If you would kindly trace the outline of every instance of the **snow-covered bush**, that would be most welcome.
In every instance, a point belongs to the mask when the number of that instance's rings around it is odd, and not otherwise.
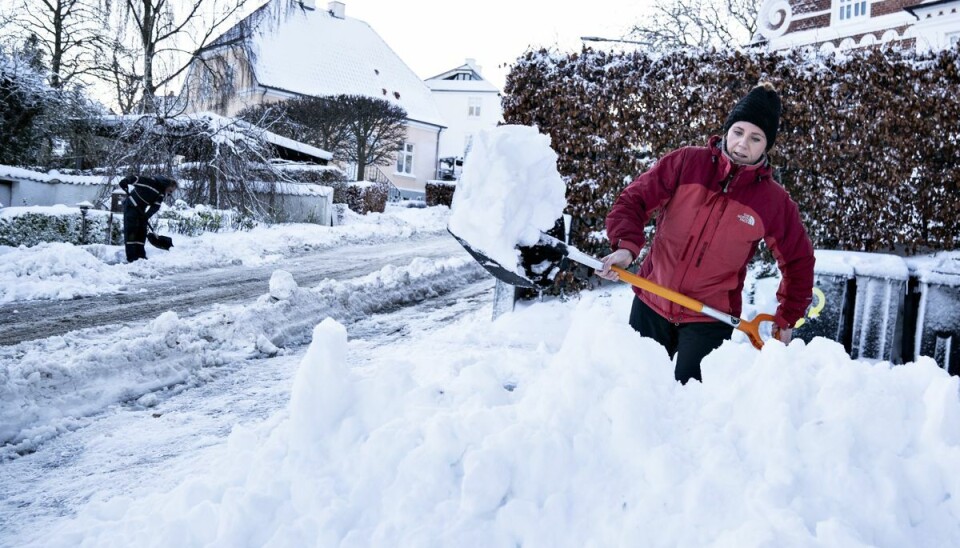
[[[92,128],[92,121],[101,109],[84,96],[82,89],[75,87],[53,88],[46,81],[45,69],[39,57],[30,57],[27,52],[9,53],[0,48],[0,164],[26,166],[61,167],[75,165],[80,157],[90,160],[97,156],[97,140]]]
[[[425,201],[427,206],[442,205],[450,206],[452,202],[452,198],[456,187],[455,182],[437,181],[427,181],[425,188]]]
[[[196,236],[205,232],[222,232],[252,229],[258,223],[252,217],[236,210],[215,210],[202,205],[191,208],[165,208],[157,216],[156,229],[191,236]]]
[[[333,202],[346,204],[352,211],[362,214],[373,212],[384,212],[389,192],[389,183],[360,181],[350,182],[337,181],[326,184],[334,189]]]
[[[123,222],[122,215],[113,214],[112,222],[109,212],[89,209],[85,213],[76,208],[61,206],[43,207],[11,207],[0,210],[0,245],[11,246],[32,246],[45,242],[60,242],[78,245],[100,243],[123,244],[122,230]],[[112,241],[110,236],[112,230]]]

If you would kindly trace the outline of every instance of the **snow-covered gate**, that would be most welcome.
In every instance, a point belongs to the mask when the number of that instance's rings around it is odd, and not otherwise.
[[[841,342],[852,357],[901,363],[915,360],[919,356],[930,356],[953,375],[960,375],[960,254],[906,259],[897,256],[873,253],[842,252],[817,250],[815,286],[824,293],[825,300],[820,315],[797,329],[796,336],[808,342],[818,336]]]
[[[907,301],[907,324],[904,329],[905,343],[905,359],[921,355],[933,357],[939,365],[955,375],[960,375],[960,254],[923,261],[911,261],[911,286]]]

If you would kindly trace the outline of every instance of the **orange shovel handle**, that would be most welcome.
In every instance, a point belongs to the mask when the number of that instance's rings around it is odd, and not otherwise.
[[[696,300],[666,288],[630,272],[620,267],[614,266],[610,268],[616,272],[621,280],[641,289],[651,292],[695,312],[702,313],[730,325],[746,334],[752,344],[759,350],[763,347],[764,342],[759,333],[759,327],[761,323],[774,320],[774,316],[767,314],[759,314],[749,321],[713,309]]]
[[[696,312],[702,312],[704,307],[702,303],[696,300],[659,285],[617,266],[612,266],[611,269],[617,273],[621,280],[641,289],[643,289],[667,299],[673,302]]]
[[[764,346],[764,342],[759,333],[759,325],[764,322],[774,322],[774,315],[764,313],[756,315],[752,320],[740,320],[736,328],[746,334],[755,348],[760,349]]]

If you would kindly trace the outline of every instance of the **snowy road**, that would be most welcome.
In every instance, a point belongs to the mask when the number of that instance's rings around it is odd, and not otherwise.
[[[289,271],[301,286],[309,287],[324,279],[342,279],[359,277],[391,264],[404,264],[414,257],[433,258],[465,256],[463,249],[447,233],[436,235],[416,235],[408,240],[336,247],[285,258],[277,262],[255,267],[243,266],[180,272],[146,282],[123,293],[80,298],[71,300],[18,302],[0,305],[0,345],[8,345],[67,333],[79,329],[149,319],[170,309],[184,317],[214,303],[227,303],[248,300],[262,294],[272,273],[279,269]]]
[[[300,348],[284,356],[228,364],[218,369],[213,380],[196,387],[182,387],[166,392],[157,404],[147,408],[131,403],[115,405],[93,418],[86,426],[63,434],[39,446],[36,452],[0,464],[0,547],[28,544],[60,519],[71,516],[92,497],[101,500],[121,495],[135,496],[177,484],[183,476],[205,469],[214,453],[227,450],[224,443],[234,425],[273,419],[288,402],[292,379],[305,348]],[[389,313],[372,315],[349,324],[352,365],[359,367],[400,337],[425,335],[423,326],[440,327],[456,316],[488,306],[492,298],[492,280],[482,279],[440,296]],[[429,241],[414,254],[447,250],[444,240]],[[364,247],[338,256],[353,261],[367,256]],[[303,262],[304,269],[318,261],[312,258]],[[262,293],[265,282],[261,280],[258,291]]]

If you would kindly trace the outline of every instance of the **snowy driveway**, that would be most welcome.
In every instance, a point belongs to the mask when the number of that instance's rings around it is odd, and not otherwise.
[[[78,298],[73,300],[16,302],[0,305],[0,346],[64,334],[78,329],[151,319],[168,310],[185,316],[216,303],[238,302],[252,299],[264,293],[272,272],[279,269],[289,271],[301,286],[309,287],[325,279],[342,280],[366,275],[387,265],[405,264],[415,257],[433,259],[466,256],[462,248],[446,233],[429,235],[417,235],[407,240],[329,248],[286,258],[274,263],[253,267],[244,265],[167,274],[159,279],[147,281],[122,293]]]

